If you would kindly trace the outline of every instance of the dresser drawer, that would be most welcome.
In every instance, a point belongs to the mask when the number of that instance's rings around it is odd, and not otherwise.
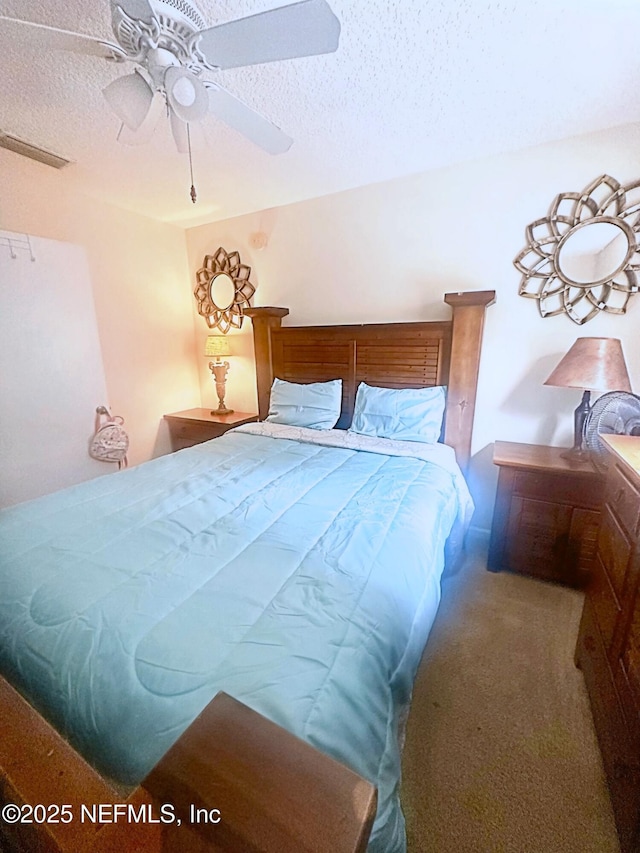
[[[238,412],[231,412],[220,414],[204,408],[196,408],[163,416],[168,425],[172,450],[177,451],[222,436],[228,431],[241,425],[258,421],[258,416],[252,413]]]
[[[623,529],[607,503],[604,509],[601,519],[598,543],[598,554],[612,586],[619,600],[621,600],[627,571],[632,553],[632,545]]]
[[[599,628],[605,648],[609,649],[612,641],[617,620],[621,611],[618,599],[610,581],[599,554],[595,558],[588,590],[588,597]]]
[[[598,510],[601,504],[603,488],[601,480],[592,476],[579,476],[559,474],[551,475],[547,472],[527,471],[517,470],[514,477],[513,494],[527,498],[567,505],[574,507],[579,506]]]
[[[561,504],[515,496],[512,500],[507,529],[507,541],[505,549],[505,567],[513,571],[551,580],[561,580],[567,571],[566,560],[571,522],[571,507]],[[575,567],[571,566],[571,578]]]
[[[610,475],[607,485],[605,501],[611,508],[631,538],[637,536],[640,531],[640,495],[634,486],[628,479],[622,470],[617,465]]]
[[[589,599],[583,610],[575,659],[583,672],[589,695],[591,707],[613,805],[616,823],[623,853],[638,853],[635,844],[637,820],[640,809],[640,779],[638,771],[637,746],[628,729],[605,651],[594,621]]]
[[[197,444],[202,442],[195,439],[184,436],[182,437],[171,436],[171,445],[172,451],[183,450],[192,447]]]
[[[171,433],[176,441],[187,442],[194,444],[203,442],[220,436],[226,430],[215,424],[202,424],[194,422],[188,423],[184,422],[171,424]]]

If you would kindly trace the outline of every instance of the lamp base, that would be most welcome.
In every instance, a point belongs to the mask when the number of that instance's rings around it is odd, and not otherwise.
[[[573,463],[585,463],[591,460],[590,451],[574,447],[566,450],[560,453],[561,457]]]
[[[560,454],[562,458],[574,463],[582,463],[589,462],[591,457],[588,450],[584,449],[583,436],[585,423],[590,411],[590,391],[585,389],[580,403],[575,410],[574,415],[574,446]]]
[[[218,408],[211,411],[211,416],[232,414],[234,410],[227,408],[224,401],[225,395],[226,377],[229,367],[229,362],[223,362],[219,361],[209,363],[209,367],[213,374],[215,379],[215,385],[219,403]]]

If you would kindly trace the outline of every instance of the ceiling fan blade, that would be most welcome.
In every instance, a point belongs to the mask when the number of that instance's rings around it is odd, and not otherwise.
[[[106,42],[90,36],[43,25],[6,17],[0,15],[0,38],[33,48],[44,50],[57,49],[98,56],[104,58],[113,58],[115,54],[121,53],[117,47],[112,47]]]
[[[272,154],[284,153],[291,147],[293,140],[273,123],[218,85],[214,84],[208,86],[210,111],[229,126],[239,132],[255,144]]]
[[[150,23],[155,16],[152,8],[148,0],[111,0],[112,20],[118,6],[126,13],[129,18]]]
[[[203,130],[201,124],[197,122],[194,123],[182,121],[171,107],[169,109],[169,116],[171,129],[178,153],[188,153],[190,146],[192,151],[201,151],[205,150],[205,140]]]
[[[189,136],[187,123],[181,120],[171,107],[169,111],[170,124],[172,133],[177,149],[179,153],[187,153],[189,149]]]
[[[306,56],[334,52],[338,46],[340,31],[340,23],[325,0],[303,0],[297,3],[270,10],[213,27],[202,31],[199,47],[209,63],[223,69],[232,68]]]

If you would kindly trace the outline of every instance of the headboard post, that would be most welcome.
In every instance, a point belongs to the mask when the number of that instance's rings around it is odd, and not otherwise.
[[[471,439],[476,397],[476,392],[485,309],[495,301],[495,291],[471,291],[445,294],[444,301],[451,306],[453,311],[452,324],[450,378],[447,391],[447,408],[444,441],[456,448],[457,461],[464,472],[467,468],[471,453]]]
[[[272,360],[271,333],[273,329],[277,329],[281,327],[282,318],[289,314],[289,309],[280,307],[259,307],[244,309],[243,313],[251,318],[253,327],[253,332],[256,368],[259,418],[264,421],[268,413],[270,390],[274,380]]]

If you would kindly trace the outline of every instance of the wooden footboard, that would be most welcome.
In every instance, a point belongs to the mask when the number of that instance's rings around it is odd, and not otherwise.
[[[366,847],[376,809],[376,790],[369,782],[226,694],[220,692],[138,787],[126,793],[98,775],[6,681],[0,678],[0,802],[0,849],[5,853],[115,853],[140,850],[146,853],[216,851],[223,853],[362,853]]]

